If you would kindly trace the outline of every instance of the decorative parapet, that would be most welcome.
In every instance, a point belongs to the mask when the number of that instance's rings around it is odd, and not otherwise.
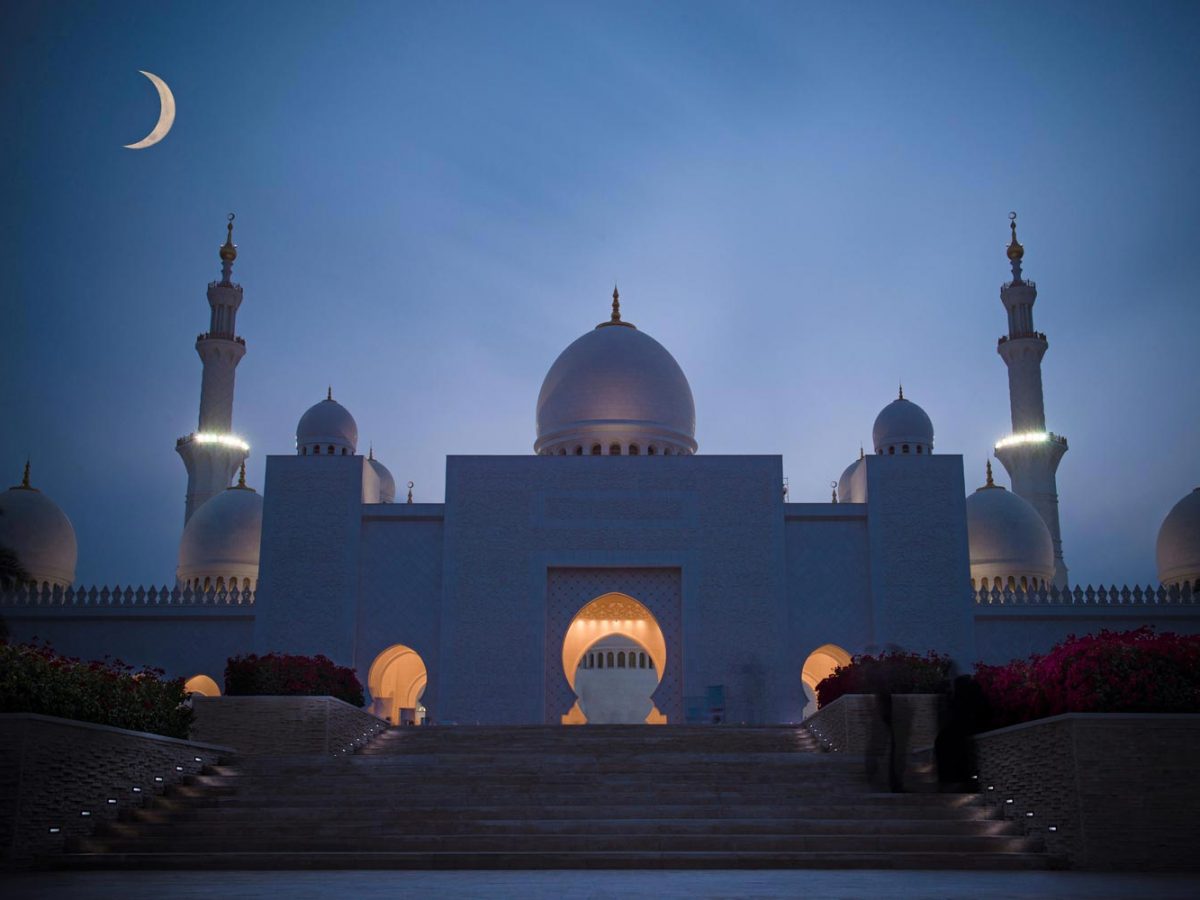
[[[65,588],[45,586],[24,586],[0,593],[0,607],[221,607],[254,606],[255,592],[249,589],[207,590],[178,587],[123,587],[74,586]]]
[[[1200,591],[1185,583],[1181,586],[1163,587],[1117,586],[1093,588],[1090,584],[1085,588],[1080,586],[1059,588],[1055,586],[1023,589],[1019,587],[1000,589],[973,589],[971,593],[975,606],[1051,606],[1092,607],[1145,606],[1200,606]]]

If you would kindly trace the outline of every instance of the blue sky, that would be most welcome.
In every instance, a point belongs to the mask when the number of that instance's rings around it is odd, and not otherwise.
[[[1058,474],[1065,549],[1072,576],[1086,583],[1151,581],[1156,528],[1173,503],[1198,484],[1200,200],[1200,59],[1194,51],[1197,4],[1013,3],[686,3],[19,4],[8,10],[0,39],[0,108],[8,125],[0,150],[6,199],[0,210],[4,329],[0,332],[0,480],[16,483],[29,453],[36,481],[72,518],[80,540],[80,582],[171,582],[186,481],[173,441],[195,428],[201,369],[191,343],[208,322],[205,285],[217,275],[225,213],[236,210],[247,356],[239,368],[234,427],[252,443],[248,480],[260,486],[266,455],[292,452],[295,420],[332,385],[381,459],[424,500],[441,500],[446,454],[531,452],[537,388],[558,351],[606,315],[613,280],[620,282],[624,315],[673,351],[694,387],[701,453],[782,453],[794,500],[823,501],[900,381],[935,421],[937,452],[964,454],[968,487],[979,485],[988,448],[1008,431],[1007,379],[994,345],[1006,324],[997,289],[1006,277],[1007,212],[1018,209],[1028,275],[1039,283],[1036,324],[1051,340],[1044,366],[1048,425],[1072,442]],[[178,118],[168,138],[146,151],[123,150],[153,127],[157,101],[140,68],[162,75],[177,96]]]

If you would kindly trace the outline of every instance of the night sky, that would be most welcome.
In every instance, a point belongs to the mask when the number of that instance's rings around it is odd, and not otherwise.
[[[1039,284],[1035,323],[1051,341],[1044,365],[1048,427],[1071,440],[1058,477],[1066,560],[1074,582],[1151,582],[1157,529],[1170,506],[1199,483],[1200,179],[1200,5],[1193,3],[453,3],[21,3],[8,5],[0,32],[3,320],[0,354],[0,483],[16,484],[29,454],[35,483],[67,511],[80,539],[77,583],[173,583],[186,479],[173,442],[196,427],[201,368],[192,343],[209,322],[205,286],[217,276],[226,213],[235,210],[246,356],[238,370],[234,429],[250,442],[249,483],[261,487],[266,455],[294,453],[294,424],[327,387],[356,415],[361,438],[423,502],[442,500],[445,455],[532,453],[535,401],[543,374],[566,344],[607,316],[613,281],[620,283],[623,314],[673,352],[694,388],[700,453],[782,453],[793,500],[823,501],[900,382],[935,422],[937,452],[964,454],[968,490],[980,485],[989,448],[1010,430],[1006,370],[994,347],[1006,324],[997,288],[1007,277],[1008,211],[1017,209],[1027,275]],[[139,68],[164,77],[179,104],[175,128],[158,146],[125,150],[154,126],[158,98]]]

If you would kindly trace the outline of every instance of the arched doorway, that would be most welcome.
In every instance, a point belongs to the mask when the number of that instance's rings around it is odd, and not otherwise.
[[[426,709],[419,703],[427,684],[427,669],[420,655],[405,645],[395,644],[382,651],[374,660],[368,672],[368,690],[372,699],[371,712],[395,725],[415,725],[424,724]]]
[[[807,718],[817,711],[816,686],[839,666],[847,666],[851,661],[851,656],[845,649],[833,644],[825,644],[814,650],[806,659],[802,671],[802,680],[806,701],[802,718]]]
[[[614,592],[597,597],[580,609],[568,627],[562,649],[562,670],[577,699],[569,712],[562,717],[562,724],[585,724],[589,722],[644,722],[648,724],[666,724],[667,718],[654,703],[652,696],[662,679],[667,662],[666,641],[657,621],[647,607],[628,595]],[[631,652],[639,665],[631,670],[629,662]],[[643,709],[645,713],[642,719],[635,712]]]
[[[214,679],[205,674],[196,674],[185,681],[184,688],[185,692],[190,696],[194,694],[198,694],[205,697],[221,697],[221,689]]]

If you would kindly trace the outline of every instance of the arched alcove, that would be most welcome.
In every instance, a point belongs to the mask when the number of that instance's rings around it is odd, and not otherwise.
[[[825,644],[815,649],[806,659],[801,674],[806,700],[803,717],[807,718],[817,711],[816,687],[822,680],[833,672],[836,667],[848,665],[851,661],[851,656],[845,649],[833,644]]]
[[[422,724],[425,717],[425,709],[420,703],[427,681],[427,669],[420,655],[405,645],[395,644],[382,651],[373,661],[368,674],[368,690],[371,696],[371,710],[375,715],[388,720],[393,724]]]
[[[198,694],[205,697],[220,697],[222,693],[220,687],[214,679],[205,674],[196,674],[185,681],[184,690],[189,696],[193,694]]]
[[[583,605],[568,627],[562,649],[563,672],[577,700],[568,713],[562,717],[563,724],[584,724],[589,720],[579,704],[576,679],[580,664],[588,650],[610,636],[620,635],[635,643],[639,652],[644,651],[653,663],[654,688],[660,683],[667,664],[666,643],[661,627],[649,609],[632,597],[625,594],[612,592],[602,595]],[[648,724],[666,724],[667,718],[651,700],[650,710],[644,721]],[[613,667],[607,661],[612,652],[605,651],[606,670]]]

